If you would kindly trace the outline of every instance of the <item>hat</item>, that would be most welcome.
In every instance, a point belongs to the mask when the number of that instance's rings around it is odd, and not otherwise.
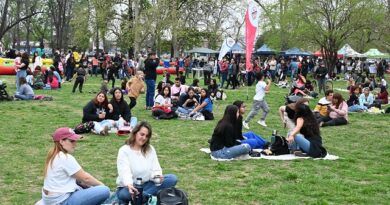
[[[57,142],[61,140],[61,139],[65,139],[78,140],[83,137],[81,136],[76,134],[73,130],[73,129],[66,127],[61,127],[63,128],[59,128],[52,134],[53,141],[57,141]]]

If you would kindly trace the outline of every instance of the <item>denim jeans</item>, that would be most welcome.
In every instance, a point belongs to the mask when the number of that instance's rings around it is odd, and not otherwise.
[[[150,79],[146,80],[145,81],[147,87],[146,94],[146,106],[149,107],[153,107],[154,103],[155,86],[155,80],[148,80]]]
[[[309,141],[301,134],[297,134],[294,139],[294,141],[293,143],[289,145],[290,150],[299,150],[299,149],[303,151],[304,153],[308,153],[310,149],[310,141]]]
[[[251,111],[249,113],[245,121],[247,124],[254,116],[258,114],[259,110],[261,109],[263,110],[263,114],[261,118],[262,122],[263,121],[265,120],[267,115],[269,111],[269,108],[267,102],[265,100],[261,101],[254,100]]]
[[[147,198],[151,195],[152,195],[156,196],[159,191],[165,188],[169,188],[175,186],[177,182],[177,178],[175,175],[171,174],[166,174],[168,175],[164,175],[164,179],[162,184],[160,186],[156,186],[153,181],[148,181],[146,182],[142,185],[143,189],[143,198]],[[122,201],[122,203],[128,204],[131,200],[131,196],[129,192],[128,187],[119,187],[116,193],[118,198],[118,199]]]
[[[352,105],[354,106],[349,106],[348,108],[348,112],[352,112],[363,111],[367,110],[367,107],[358,105]]]
[[[220,150],[214,151],[211,152],[211,155],[216,158],[223,159],[231,159],[237,157],[241,155],[247,154],[249,153],[251,149],[250,145],[246,144],[240,144],[242,145],[238,145],[231,147],[225,147]]]
[[[101,130],[102,132],[103,130],[107,125],[108,129],[110,129],[115,126],[114,125],[114,123],[117,127],[118,123],[113,120],[104,120],[100,122],[98,122],[94,121],[94,129],[96,134],[100,134]]]
[[[221,72],[221,82],[220,87],[223,88],[224,83],[227,79],[228,73],[226,72]]]
[[[16,93],[15,98],[23,100],[33,100],[34,99],[34,95],[23,95],[17,94]]]
[[[242,144],[246,144],[250,145],[251,149],[263,149],[264,145],[268,142],[266,140],[261,137],[261,136],[254,133],[255,132],[250,131],[250,132],[243,133],[243,136],[247,138],[246,139],[241,141]]]
[[[18,72],[17,70],[16,77],[16,90],[18,93],[19,89],[19,78],[22,77],[26,77],[27,75],[27,71],[25,70],[19,70]]]
[[[97,76],[97,66],[93,66],[92,69],[92,75],[90,76],[95,75],[96,78]]]
[[[322,89],[325,95],[326,90],[325,92],[325,87],[326,79],[325,78],[321,78],[317,80],[318,84],[318,88],[320,95],[321,93],[321,91]]]
[[[177,112],[184,113],[185,114],[189,114],[194,108],[195,107],[178,107]]]
[[[97,186],[85,189],[80,190],[72,193],[70,197],[61,203],[61,205],[98,205],[104,202],[110,195],[110,190],[107,186],[99,185],[101,186]]]

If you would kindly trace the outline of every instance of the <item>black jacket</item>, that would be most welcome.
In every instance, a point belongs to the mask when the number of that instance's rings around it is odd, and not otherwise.
[[[113,107],[113,112],[108,114],[107,118],[110,119],[115,120],[115,121],[119,119],[121,115],[121,117],[128,122],[130,122],[131,116],[130,108],[129,107],[126,102],[126,101],[123,100],[119,102],[113,99],[110,101],[110,105],[111,103]]]
[[[99,122],[105,119],[99,119],[99,113],[102,112],[106,112],[106,117],[109,112],[108,108],[100,107],[96,106],[93,100],[91,100],[83,109],[83,115],[82,122],[95,121]]]
[[[220,150],[225,147],[231,147],[241,144],[236,140],[240,137],[237,136],[237,130],[233,127],[235,126],[228,124],[227,124],[219,126],[218,124],[217,126],[214,130],[210,144],[210,149],[211,151],[215,151]]]
[[[156,69],[159,64],[160,60],[157,58],[155,59],[149,59],[145,60],[145,80],[156,80],[157,76]]]

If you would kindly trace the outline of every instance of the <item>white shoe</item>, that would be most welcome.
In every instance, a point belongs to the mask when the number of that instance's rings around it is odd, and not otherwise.
[[[267,127],[266,123],[264,122],[266,121],[260,120],[258,121],[257,122],[257,123],[265,127]]]
[[[250,129],[248,123],[247,124],[244,120],[242,123],[242,124],[245,129]]]

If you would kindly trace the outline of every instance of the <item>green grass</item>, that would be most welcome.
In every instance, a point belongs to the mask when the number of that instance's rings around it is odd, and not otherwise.
[[[350,114],[350,124],[345,126],[321,128],[324,145],[331,154],[340,156],[340,160],[332,161],[315,160],[281,161],[257,160],[222,162],[212,161],[209,156],[199,151],[200,148],[209,146],[207,142],[226,105],[238,99],[246,101],[250,110],[255,87],[249,88],[249,100],[246,99],[246,87],[239,90],[227,90],[228,97],[227,101],[217,101],[214,105],[215,121],[186,121],[180,120],[160,121],[154,120],[144,108],[145,100],[143,94],[138,100],[132,114],[140,119],[150,122],[153,128],[152,144],[156,147],[164,173],[175,173],[179,178],[178,186],[189,194],[190,204],[220,205],[229,204],[389,204],[390,198],[390,132],[388,128],[389,115]],[[100,81],[95,78],[89,78],[84,88],[84,94],[70,94],[73,84],[65,83],[62,89],[55,91],[36,91],[37,94],[50,95],[54,97],[54,102],[28,101],[0,102],[0,204],[31,204],[40,199],[43,180],[42,172],[46,153],[52,145],[50,134],[57,128],[63,126],[75,127],[81,120],[83,106],[96,95],[87,92],[99,88]],[[117,151],[126,139],[112,134],[107,137],[87,135],[79,142],[75,156],[84,169],[115,190],[115,180],[117,175],[116,164]],[[249,123],[252,130],[268,139],[273,129],[277,129],[280,133],[284,133],[277,111],[278,107],[284,103],[283,97],[288,91],[272,86],[270,94],[266,98],[271,110],[267,118],[268,127],[264,128],[256,124],[259,115]],[[14,76],[0,76],[1,80],[7,81],[9,92],[14,92]],[[344,88],[346,82],[335,82],[335,87]],[[312,100],[311,106],[314,106],[317,100]],[[347,93],[341,93],[346,97]]]

